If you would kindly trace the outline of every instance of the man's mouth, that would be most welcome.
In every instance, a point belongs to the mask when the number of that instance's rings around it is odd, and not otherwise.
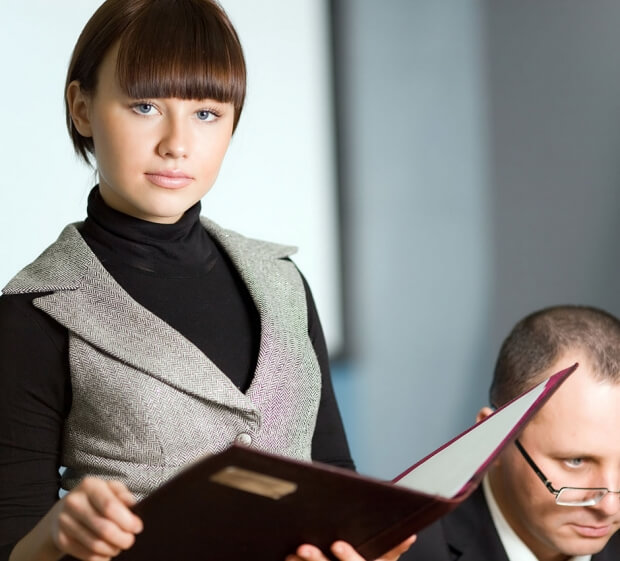
[[[606,525],[590,525],[573,523],[569,525],[571,525],[575,532],[584,537],[591,538],[599,538],[604,537],[608,535],[612,532],[612,526],[608,524]]]

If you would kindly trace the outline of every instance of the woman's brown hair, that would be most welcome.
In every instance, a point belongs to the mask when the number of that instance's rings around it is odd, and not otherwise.
[[[86,24],[74,48],[67,75],[65,90],[72,81],[78,80],[83,93],[92,94],[96,91],[98,71],[102,61],[113,45],[118,44],[117,75],[121,89],[130,97],[140,99],[171,97],[186,99],[214,99],[221,102],[232,102],[235,110],[233,132],[237,125],[244,104],[246,85],[246,68],[242,49],[236,31],[222,8],[213,0],[106,0]],[[76,152],[89,163],[89,154],[94,154],[93,139],[81,136],[73,124],[68,105],[65,99],[67,126]]]

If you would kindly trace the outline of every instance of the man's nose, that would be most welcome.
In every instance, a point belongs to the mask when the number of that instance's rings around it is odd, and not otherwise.
[[[595,508],[607,515],[614,515],[620,511],[620,491],[608,491],[606,494],[596,506],[595,504]]]

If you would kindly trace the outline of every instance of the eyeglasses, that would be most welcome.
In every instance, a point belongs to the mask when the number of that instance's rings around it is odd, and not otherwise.
[[[620,491],[612,491],[606,488],[594,488],[562,487],[556,490],[551,483],[529,455],[518,440],[515,440],[515,444],[520,452],[528,463],[550,492],[555,496],[555,500],[558,505],[580,507],[597,505],[608,493],[620,493]]]

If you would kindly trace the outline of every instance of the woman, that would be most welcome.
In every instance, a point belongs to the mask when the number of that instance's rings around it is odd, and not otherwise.
[[[299,459],[313,459],[353,468],[331,386],[325,345],[310,290],[290,259],[291,248],[250,240],[200,217],[200,200],[213,184],[242,110],[245,93],[245,63],[236,32],[219,6],[210,0],[107,0],[90,19],[77,42],[69,68],[66,87],[67,123],[77,154],[96,163],[99,182],[89,196],[87,220],[67,227],[56,242],[8,283],[0,300],[0,400],[0,481],[8,482],[0,495],[0,549],[5,559],[58,559],[65,553],[90,561],[109,559],[131,546],[143,523],[127,508],[161,484],[189,462],[238,442]],[[323,554],[306,543],[290,559],[324,560]],[[347,543],[336,542],[333,553],[341,560],[361,559]],[[58,501],[58,466],[66,466],[60,485],[70,492]],[[385,558],[394,558],[410,544],[409,540]]]

